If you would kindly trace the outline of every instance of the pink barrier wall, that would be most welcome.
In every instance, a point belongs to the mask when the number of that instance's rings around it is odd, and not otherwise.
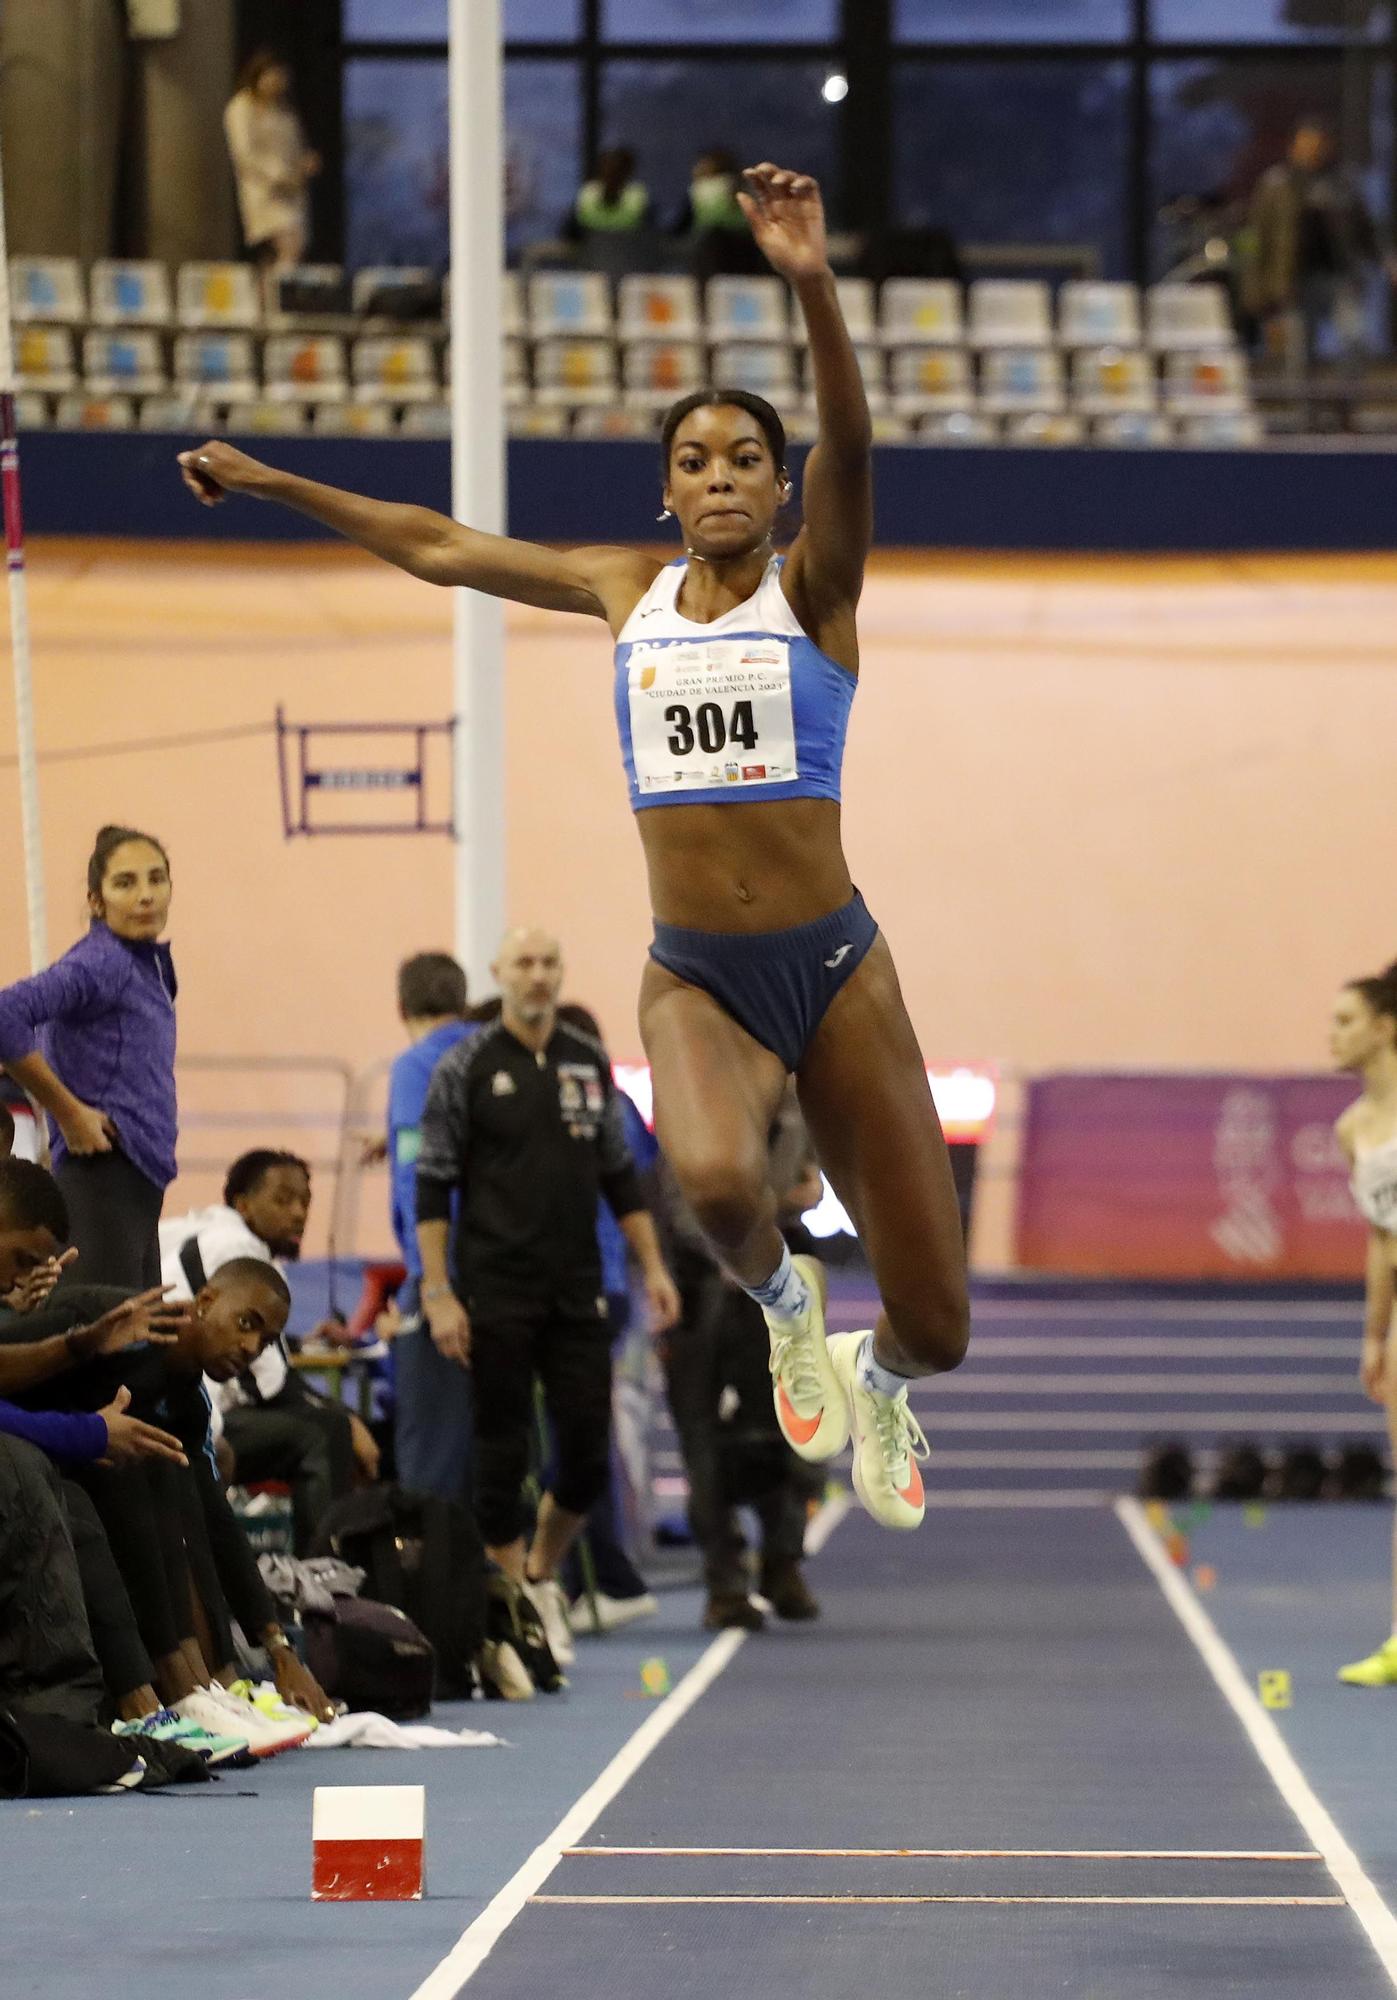
[[[1348,1192],[1346,1164],[1332,1136],[1333,1121],[1355,1094],[1351,1080],[1317,1076],[1072,1074],[1039,1078],[1028,1089],[1019,1185],[1018,1259],[1026,1267],[1083,1275],[1150,1277],[1354,1279],[1362,1273],[1366,1233]]]

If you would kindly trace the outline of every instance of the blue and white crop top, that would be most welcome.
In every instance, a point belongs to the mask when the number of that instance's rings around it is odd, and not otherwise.
[[[782,557],[772,557],[755,595],[707,625],[681,616],[675,603],[687,568],[684,558],[664,568],[628,618],[616,645],[615,709],[633,811],[659,805],[812,797],[839,800],[843,752],[856,677],[828,657],[802,630],[780,586]]]

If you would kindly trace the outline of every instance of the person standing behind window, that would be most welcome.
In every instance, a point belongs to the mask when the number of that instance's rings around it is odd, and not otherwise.
[[[237,89],[224,111],[224,130],[236,178],[239,211],[248,254],[268,278],[302,262],[311,233],[307,184],[320,170],[320,157],[306,145],[304,131],[292,99],[290,69],[280,57],[265,47],[251,55],[240,74]]]
[[[158,1227],[165,1189],[175,1177],[178,1122],[175,1077],[177,983],[170,948],[160,941],[170,914],[171,876],[167,851],[155,837],[126,827],[106,826],[98,834],[88,868],[89,931],[53,967],[0,991],[0,1062],[51,1117],[54,1172],[66,1201],[83,1282],[144,1290],[161,1282]]]
[[[394,1435],[397,1476],[403,1487],[468,1503],[472,1415],[471,1380],[466,1370],[437,1351],[421,1310],[422,1267],[416,1229],[416,1172],[421,1143],[421,1123],[434,1070],[444,1055],[474,1031],[466,1019],[467,979],[459,963],[447,953],[426,952],[405,960],[398,972],[398,1007],[410,1045],[393,1063],[389,1086],[387,1155],[391,1180],[392,1226],[408,1276],[399,1301],[401,1324],[393,1343],[395,1400]]]

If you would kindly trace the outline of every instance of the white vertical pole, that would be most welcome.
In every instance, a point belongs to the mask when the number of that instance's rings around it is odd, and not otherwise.
[[[452,508],[454,517],[485,532],[505,532],[502,383],[503,149],[503,82],[501,0],[450,0],[449,61],[452,417]],[[457,953],[477,994],[486,988],[505,913],[503,610],[499,601],[461,588],[454,593],[454,710],[456,718],[456,828],[455,933]]]
[[[2,491],[10,615],[10,643],[15,693],[17,753],[31,970],[37,972],[47,964],[45,893],[33,707],[24,543],[23,537],[8,264],[4,217],[3,178],[0,174],[0,487]]]

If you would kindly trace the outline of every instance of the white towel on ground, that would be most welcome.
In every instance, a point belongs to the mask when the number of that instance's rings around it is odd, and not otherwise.
[[[428,1724],[399,1724],[376,1712],[357,1712],[346,1714],[320,1726],[304,1745],[305,1749],[327,1750],[350,1746],[391,1749],[472,1748],[508,1747],[503,1740],[489,1732],[464,1729],[456,1731]]]

